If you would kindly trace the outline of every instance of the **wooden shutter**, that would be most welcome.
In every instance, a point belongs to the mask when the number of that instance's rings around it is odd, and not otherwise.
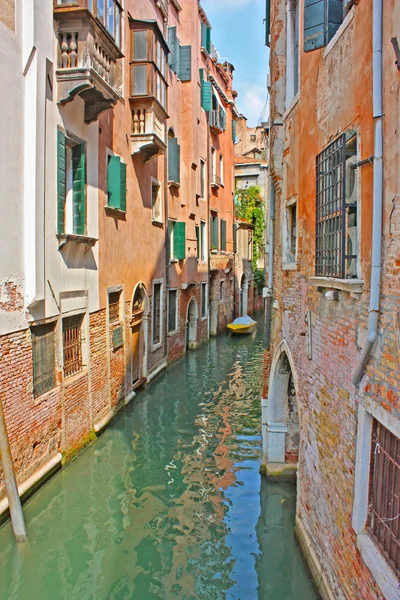
[[[179,73],[178,75],[181,81],[190,81],[192,77],[191,72],[191,45],[185,46],[179,46]]]
[[[120,165],[121,172],[120,181],[120,190],[121,194],[120,199],[120,210],[126,212],[126,204],[127,182],[127,166],[126,164],[121,162]]]
[[[201,105],[204,110],[208,111],[212,111],[212,86],[211,82],[205,81],[204,78],[204,69],[200,69],[201,96]]]
[[[235,120],[232,120],[232,139],[233,143],[236,143],[237,129],[237,125]]]
[[[233,226],[233,237],[234,253],[238,252],[237,251],[237,224],[234,223]]]
[[[108,202],[108,206],[116,209],[120,209],[121,203],[122,182],[121,181],[121,161],[119,156],[113,156],[109,158],[107,173],[107,180]]]
[[[65,233],[65,208],[66,186],[66,155],[65,136],[61,131],[57,131],[57,230],[59,234]]]
[[[180,146],[178,143],[177,138],[168,138],[168,181],[180,183]]]
[[[218,217],[213,217],[212,220],[212,249],[218,249]]]
[[[186,222],[175,222],[174,227],[174,234],[173,238],[174,242],[174,258],[181,260],[185,259],[186,253]]]
[[[72,160],[73,182],[73,233],[79,235],[85,235],[85,148],[84,144],[78,144],[72,148]]]
[[[222,219],[221,220],[221,249],[222,251],[226,251],[226,221]]]
[[[342,0],[305,0],[304,5],[304,52],[309,52],[322,47],[326,46],[335,34],[339,27],[342,21],[342,15],[343,9],[342,4]]]
[[[270,43],[269,39],[270,35],[270,0],[266,0],[266,4],[265,23],[265,45],[269,47],[270,47]]]
[[[175,222],[171,220],[168,220],[168,236],[167,257],[170,261],[173,257],[174,259],[173,252],[174,248],[172,246],[171,242],[171,238],[174,228]]]
[[[200,245],[200,227],[196,225],[195,228],[196,233],[197,249],[197,258],[200,258],[200,254],[201,250]]]

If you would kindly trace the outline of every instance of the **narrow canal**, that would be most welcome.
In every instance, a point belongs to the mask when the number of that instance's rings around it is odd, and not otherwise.
[[[24,507],[29,543],[25,546],[16,546],[9,522],[0,531],[0,600],[138,600],[169,599],[312,600],[316,597],[293,537],[296,491],[294,485],[268,483],[259,476],[260,436],[260,391],[263,359],[262,322],[260,318],[257,336],[237,339],[222,335],[170,368],[136,398],[99,440],[50,481]]]

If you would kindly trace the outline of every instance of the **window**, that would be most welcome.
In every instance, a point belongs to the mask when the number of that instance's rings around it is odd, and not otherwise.
[[[211,183],[218,186],[220,183],[220,178],[217,174],[217,155],[216,150],[213,146],[211,149],[211,162],[212,170],[211,179]]]
[[[224,185],[224,159],[223,155],[220,155],[220,179],[221,185]]]
[[[206,222],[201,220],[200,225],[200,259],[203,263],[207,261],[207,233]]]
[[[287,9],[287,16],[286,61],[286,106],[287,108],[298,91],[299,87],[299,4],[300,4],[299,0],[288,0]]]
[[[178,330],[178,295],[177,290],[169,290],[168,299],[168,333],[172,333]]]
[[[85,235],[86,229],[86,149],[84,143],[78,143],[68,138],[59,130],[57,133],[57,208],[58,234],[70,233],[78,235]]]
[[[205,191],[206,183],[205,179],[206,175],[206,162],[202,159],[200,159],[200,195],[202,199],[205,199]]]
[[[114,208],[118,210],[126,211],[126,164],[121,161],[120,157],[116,156],[108,156],[107,175],[107,188],[108,200],[107,204],[110,208]]]
[[[221,238],[221,243],[220,250],[222,251],[226,251],[226,220],[221,219],[220,225],[221,231],[221,235],[220,240]]]
[[[309,52],[327,45],[334,36],[339,28],[343,19],[354,3],[350,0],[316,0],[312,4],[308,3],[304,5],[304,52]]]
[[[162,223],[162,196],[161,185],[156,179],[152,178],[151,183],[151,190],[152,212],[152,222]]]
[[[207,315],[207,283],[201,283],[201,315],[204,319]]]
[[[62,324],[63,328],[63,359],[64,377],[69,377],[81,371],[83,366],[82,359],[82,328],[83,318],[82,314],[69,317],[63,318]]]
[[[374,418],[373,424],[370,475],[370,490],[368,524],[368,531],[398,576],[400,576],[400,524],[399,520],[400,510],[400,440]]]
[[[199,74],[200,78],[201,94],[201,104],[202,108],[206,111],[212,111],[212,86],[211,82],[207,81],[205,78],[205,70],[200,68]]]
[[[161,343],[162,339],[161,334],[161,327],[162,305],[162,283],[157,282],[153,284],[153,294],[152,317],[152,338],[153,346],[157,346]]]
[[[205,50],[209,55],[211,51],[211,29],[207,24],[202,22],[201,25],[201,48]]]
[[[109,313],[109,322],[111,323],[120,322],[120,303],[121,291],[115,292],[110,292],[108,296],[109,304],[108,315]]]
[[[211,241],[212,249],[214,250],[218,250],[219,246],[218,231],[218,218],[215,214],[212,217],[212,229],[211,233],[212,237]]]
[[[167,83],[166,79],[167,61],[167,48],[164,41],[157,34],[155,29],[143,29],[143,22],[131,20],[131,27],[142,27],[137,29],[133,29],[131,33],[131,59],[130,63],[131,69],[131,92],[132,96],[143,96],[155,98],[162,107],[166,110],[167,102]]]
[[[170,53],[168,57],[168,63],[172,71],[178,76],[181,81],[191,81],[191,46],[181,46],[177,37],[176,27],[168,27],[168,45],[170,49]]]
[[[292,264],[296,262],[297,236],[297,203],[293,203],[286,207],[285,221],[284,242],[284,264]]]
[[[186,256],[186,223],[177,221],[169,220],[168,224],[169,242],[169,259],[183,260]]]
[[[179,185],[180,183],[180,146],[176,137],[175,137],[172,129],[170,129],[168,136],[168,182]]]
[[[316,167],[316,275],[341,278],[353,278],[357,276],[357,195],[356,175],[354,167],[357,160],[357,137],[352,131],[342,135],[317,156]]]
[[[31,327],[32,350],[33,366],[33,393],[35,398],[54,388],[55,386],[55,322],[47,324],[41,325]]]
[[[250,141],[252,142],[256,142],[256,134],[251,134],[250,137]]]
[[[224,282],[225,281],[220,281],[220,301],[224,300],[223,299]]]
[[[120,46],[121,42],[121,17],[122,9],[120,4],[115,0],[87,0],[87,7],[103,25],[114,39],[117,45]],[[71,0],[57,0],[57,5],[67,4],[71,4]]]

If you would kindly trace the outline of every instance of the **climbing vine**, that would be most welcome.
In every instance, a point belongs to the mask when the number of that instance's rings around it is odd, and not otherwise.
[[[264,250],[265,230],[266,222],[263,203],[261,196],[261,192],[259,186],[252,186],[245,189],[236,189],[235,200],[235,213],[237,219],[245,221],[254,225],[253,244],[253,271],[257,271],[257,261],[263,254]]]

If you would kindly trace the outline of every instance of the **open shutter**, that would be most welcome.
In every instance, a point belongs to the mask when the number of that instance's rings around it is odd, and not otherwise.
[[[85,153],[85,148],[84,144],[79,144],[73,147],[72,152],[73,187],[73,233],[79,235],[85,235]]]
[[[205,81],[204,78],[204,69],[200,69],[201,96],[201,105],[203,109],[207,111],[211,111],[212,107],[212,86],[211,82]]]
[[[233,226],[233,237],[234,253],[238,252],[237,251],[237,224],[234,223]]]
[[[173,250],[174,250],[172,246],[171,239],[174,228],[174,226],[175,222],[171,220],[168,220],[168,239],[167,252],[167,256],[168,260],[170,260],[175,257],[173,255]]]
[[[201,23],[201,47],[206,49],[206,50],[209,54],[211,50],[211,30],[205,23]]]
[[[127,166],[126,164],[121,162],[120,165],[121,172],[120,181],[121,198],[120,203],[120,210],[127,212],[126,211],[126,203],[127,181],[127,176],[126,174]]]
[[[57,130],[57,230],[59,234],[65,233],[65,207],[66,185],[66,156],[65,137],[63,133]]]
[[[122,164],[119,156],[114,156],[109,158],[107,173],[108,203],[109,207],[121,210],[125,210],[126,206],[126,165]],[[123,204],[125,204],[125,208],[121,208]],[[121,172],[124,171],[124,174]]]
[[[174,242],[174,258],[181,260],[185,259],[186,253],[186,222],[175,222],[174,227],[174,234],[173,238]]]
[[[218,245],[219,247],[218,240],[218,217],[213,217],[212,222],[212,249],[214,249],[218,250]]]
[[[168,138],[168,181],[180,183],[180,146],[178,143],[177,138]]]
[[[197,258],[200,258],[200,249],[201,251],[200,244],[200,227],[196,225],[195,228],[196,235],[197,249]]]
[[[237,129],[237,125],[235,120],[232,120],[232,140],[236,145]]]
[[[181,81],[190,81],[192,77],[191,72],[191,45],[185,46],[179,46],[179,72],[178,76]]]
[[[170,50],[170,54],[168,56],[168,63],[171,69],[174,73],[178,73],[178,59],[179,43],[177,37],[176,27],[168,27],[168,45]]]
[[[271,4],[270,0],[266,0],[266,4],[265,23],[265,45],[269,47],[270,47],[270,40],[269,42],[270,34],[270,4]]]
[[[221,219],[221,249],[222,251],[226,251],[226,221]]]
[[[304,51],[309,52],[322,47],[326,46],[335,34],[341,24],[343,11],[342,0],[305,0],[304,7]]]

